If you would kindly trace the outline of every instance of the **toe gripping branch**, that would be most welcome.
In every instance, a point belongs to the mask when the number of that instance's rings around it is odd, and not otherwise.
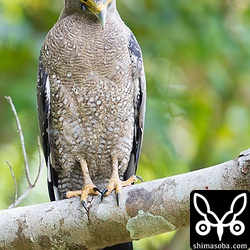
[[[81,195],[81,202],[86,211],[88,212],[87,201],[86,203],[87,197],[89,194],[97,195],[98,193],[102,194],[102,193],[97,187],[93,187],[93,192],[89,193],[88,193],[86,197],[82,197]]]
[[[108,196],[114,189],[116,193],[116,200],[118,207],[119,205],[119,201],[121,193],[123,187],[128,186],[135,183],[133,182],[137,182],[137,178],[138,179],[142,182],[143,182],[143,180],[141,176],[137,176],[133,175],[128,179],[124,181],[122,181],[118,178],[112,178],[110,179],[108,184],[106,188],[105,187],[101,193],[101,201],[103,200],[104,196]]]
[[[98,195],[98,193],[102,193],[96,186],[92,185],[87,185],[81,190],[73,191],[69,191],[65,194],[65,198],[69,198],[74,197],[81,196],[81,202],[86,211],[88,211],[87,206],[87,199],[88,195]]]

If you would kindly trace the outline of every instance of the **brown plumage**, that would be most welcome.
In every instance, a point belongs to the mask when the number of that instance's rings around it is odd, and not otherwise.
[[[114,189],[120,194],[122,186],[130,184],[136,180],[135,175],[141,149],[144,122],[145,100],[145,79],[141,53],[138,43],[132,33],[122,21],[116,9],[115,0],[65,0],[65,7],[57,22],[47,35],[40,54],[38,79],[38,94],[37,92],[39,121],[42,143],[48,169],[48,186],[51,200],[62,199],[65,192],[68,197],[80,195],[84,206],[88,195],[101,193],[107,195]],[[121,181],[130,180],[125,183]]]

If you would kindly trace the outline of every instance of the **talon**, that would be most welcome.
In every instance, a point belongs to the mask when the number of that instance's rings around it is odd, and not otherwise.
[[[67,192],[63,192],[62,195],[62,199],[66,199],[67,198],[66,193],[67,195]]]
[[[101,193],[101,202],[103,199],[104,195],[108,192],[108,188],[107,187],[104,189],[103,190]]]
[[[136,174],[136,178],[140,180],[142,182],[144,182],[142,177],[137,175]]]
[[[85,200],[82,200],[81,202],[86,211],[87,213],[88,211],[87,204]]]
[[[101,194],[103,193],[96,187],[94,187],[93,190],[95,192],[99,192]]]
[[[116,193],[116,198],[117,206],[119,206],[119,203],[120,193]]]
[[[119,198],[123,187],[128,186],[132,184],[137,181],[137,178],[142,181],[143,181],[142,177],[133,175],[130,178],[124,181],[120,180],[119,177],[111,177],[106,188],[102,191],[101,199],[102,201],[104,196],[108,196],[114,189],[116,193],[116,199],[118,207],[119,205]]]
[[[70,191],[66,192],[66,198],[76,197],[80,196],[81,197],[80,199],[83,206],[88,213],[88,211],[87,202],[86,202],[89,195],[98,195],[98,191],[99,192],[101,193],[99,189],[92,184],[91,184],[84,186],[82,190]]]

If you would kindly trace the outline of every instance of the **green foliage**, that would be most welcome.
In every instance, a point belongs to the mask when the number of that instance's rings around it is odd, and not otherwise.
[[[117,0],[118,8],[123,19],[135,34],[142,48],[147,80],[147,107],[144,143],[138,174],[146,181],[192,170],[219,163],[236,157],[239,152],[249,147],[248,137],[250,133],[250,115],[249,111],[250,90],[249,86],[250,76],[248,72],[250,64],[250,8],[247,1],[228,1],[206,0],[201,1],[139,0]],[[25,189],[25,181],[21,149],[13,115],[7,102],[4,98],[5,95],[11,96],[19,114],[23,129],[29,158],[34,176],[37,168],[37,138],[38,132],[36,108],[36,79],[39,51],[46,34],[58,17],[62,6],[62,1],[36,0],[0,0],[0,146],[0,188],[1,192],[0,209],[6,208],[13,200],[14,187],[8,167],[4,161],[8,160],[13,166],[19,186],[19,194]],[[136,249],[153,249],[165,249],[170,239],[168,235],[163,235],[169,240],[149,239],[136,243]],[[43,194],[35,194],[25,204],[31,204],[48,201],[46,182],[44,177],[40,190],[44,190]]]

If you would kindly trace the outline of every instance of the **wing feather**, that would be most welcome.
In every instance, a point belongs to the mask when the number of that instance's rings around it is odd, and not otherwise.
[[[40,59],[39,61],[38,77],[37,92],[37,96],[38,114],[39,120],[40,138],[47,168],[47,175],[49,195],[51,201],[58,200],[59,198],[59,194],[57,186],[58,186],[58,182],[57,173],[52,166],[50,145],[49,130],[50,103],[50,85],[49,76],[46,72]]]
[[[128,46],[131,57],[131,63],[134,70],[133,75],[135,87],[135,93],[134,112],[135,118],[133,144],[130,159],[127,170],[124,175],[124,179],[128,179],[130,176],[135,174],[137,169],[139,159],[141,151],[143,136],[144,128],[146,97],[146,83],[141,50],[139,45],[134,35],[131,33],[129,42]]]

